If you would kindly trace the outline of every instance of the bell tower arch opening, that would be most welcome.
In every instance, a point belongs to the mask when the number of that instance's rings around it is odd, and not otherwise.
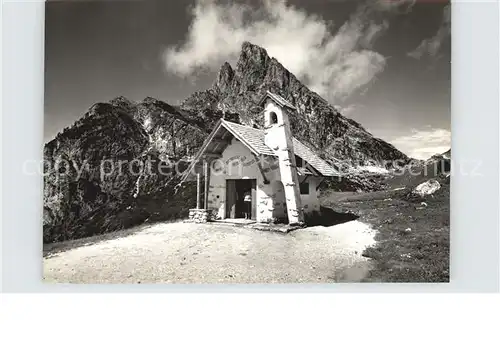
[[[273,111],[272,110],[269,114],[269,123],[270,125],[275,124],[279,123],[278,122],[278,118],[277,114]]]

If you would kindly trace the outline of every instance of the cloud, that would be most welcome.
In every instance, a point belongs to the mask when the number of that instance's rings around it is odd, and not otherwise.
[[[331,102],[340,102],[356,91],[365,86],[384,70],[387,58],[373,50],[373,44],[389,27],[388,21],[380,15],[393,13],[413,7],[414,0],[386,0],[372,1],[360,6],[345,23],[341,24],[336,32],[332,33],[333,24],[320,17],[288,4],[283,0],[261,0],[258,8],[235,2],[223,3],[212,0],[198,0],[192,11],[192,20],[185,42],[179,46],[169,47],[162,53],[166,70],[182,76],[192,75],[201,70],[217,70],[224,61],[232,63],[236,61],[244,41],[248,41],[266,48],[270,56],[274,57],[312,89],[325,97]]]
[[[443,11],[443,17],[439,28],[437,32],[433,37],[424,39],[417,48],[412,51],[408,53],[408,56],[419,59],[426,55],[430,57],[436,57],[444,41],[450,36],[451,32],[451,5],[447,5]]]
[[[409,156],[417,159],[421,159],[425,160],[436,154],[445,152],[451,148],[451,131],[444,129],[433,129],[431,130],[413,130],[412,134],[394,139],[390,142],[396,147],[407,154]]]

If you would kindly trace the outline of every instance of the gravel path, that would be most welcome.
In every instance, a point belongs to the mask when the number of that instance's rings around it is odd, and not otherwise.
[[[357,220],[329,227],[314,227],[297,230],[288,234],[280,234],[218,224],[164,223],[134,229],[133,234],[70,249],[64,252],[55,253],[44,258],[44,282],[81,283],[314,283],[357,281],[362,279],[370,267],[368,261],[360,255],[365,247],[373,244],[376,232],[368,225]]]

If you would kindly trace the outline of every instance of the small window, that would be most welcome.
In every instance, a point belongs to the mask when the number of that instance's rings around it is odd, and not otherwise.
[[[270,112],[270,124],[277,124],[278,122],[278,117],[276,113],[274,112]]]
[[[300,194],[303,195],[308,195],[309,193],[309,184],[308,182],[304,182],[300,184]]]

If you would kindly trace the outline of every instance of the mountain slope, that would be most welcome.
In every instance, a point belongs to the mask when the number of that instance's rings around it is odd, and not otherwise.
[[[406,164],[410,159],[396,148],[382,140],[375,137],[368,132],[358,123],[341,115],[337,110],[317,94],[310,90],[274,58],[270,58],[264,48],[245,42],[235,70],[227,62],[222,66],[217,78],[212,87],[207,91],[194,94],[182,103],[184,110],[197,109],[201,106],[209,106],[213,110],[219,109],[238,114],[242,124],[263,126],[262,109],[257,103],[264,93],[268,90],[279,94],[294,104],[299,112],[291,116],[291,123],[292,131],[296,137],[320,152],[322,156],[336,164],[344,163],[358,165],[368,165],[372,164],[383,165],[384,161],[399,160]]]

